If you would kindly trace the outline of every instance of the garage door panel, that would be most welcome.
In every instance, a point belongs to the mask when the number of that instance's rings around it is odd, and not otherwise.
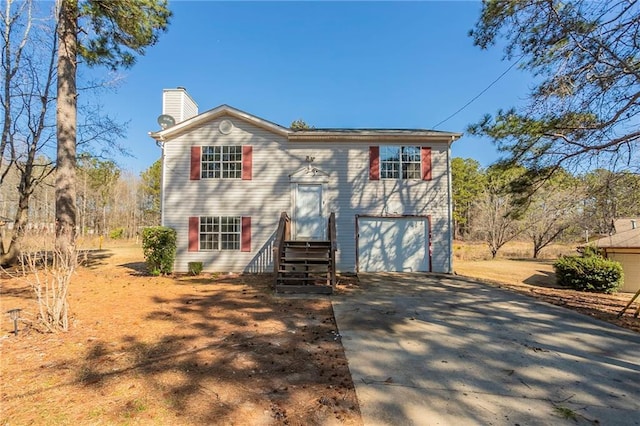
[[[369,272],[391,271],[396,272],[410,272],[429,271],[428,219],[424,218],[360,218],[358,222],[359,236],[358,247],[359,257],[358,262],[360,271]]]

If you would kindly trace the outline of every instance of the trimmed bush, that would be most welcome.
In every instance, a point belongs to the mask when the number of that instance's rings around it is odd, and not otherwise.
[[[196,276],[200,274],[202,272],[203,268],[203,263],[201,262],[188,262],[188,270],[190,275]]]
[[[175,230],[171,228],[158,226],[154,227],[145,228],[142,233],[143,251],[149,272],[153,275],[169,274],[172,272],[176,254],[177,234]]]
[[[557,260],[553,265],[556,273],[556,278],[559,285],[570,287],[582,291],[605,293],[611,293],[616,292],[623,282],[623,272],[621,264],[598,255],[589,254],[585,256],[564,256]]]

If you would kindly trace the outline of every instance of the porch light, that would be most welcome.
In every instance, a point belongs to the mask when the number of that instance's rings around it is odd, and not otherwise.
[[[14,335],[17,336],[18,334],[18,327],[17,323],[19,318],[20,318],[20,313],[21,309],[19,308],[14,308],[16,309],[12,309],[7,312],[10,316],[14,323]]]

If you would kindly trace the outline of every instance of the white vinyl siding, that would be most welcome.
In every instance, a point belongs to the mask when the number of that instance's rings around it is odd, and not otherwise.
[[[177,124],[192,117],[198,114],[198,110],[197,105],[184,89],[165,89],[163,92],[163,113],[172,116]]]
[[[175,271],[187,271],[187,262],[202,261],[205,271],[214,272],[268,272],[272,270],[272,245],[280,213],[292,211],[289,175],[308,165],[304,158],[314,157],[313,166],[329,174],[330,178],[323,196],[325,212],[336,212],[338,247],[336,258],[339,271],[352,272],[356,271],[356,215],[388,216],[397,215],[418,215],[431,217],[432,269],[437,272],[450,272],[450,253],[448,212],[447,141],[423,143],[394,143],[395,146],[427,146],[431,147],[432,180],[407,179],[369,181],[369,147],[374,145],[382,147],[390,144],[360,141],[289,142],[285,136],[278,135],[235,117],[222,116],[166,142],[164,146],[163,205],[163,225],[174,228],[178,233],[178,249]],[[252,252],[224,251],[188,252],[188,221],[184,219],[191,216],[252,216]],[[189,180],[191,146],[238,146],[251,145],[253,149],[253,181],[213,179]],[[218,132],[218,124],[225,119],[232,121],[235,129],[228,136]]]
[[[283,153],[287,140],[282,137],[234,118],[224,117],[185,133],[166,143],[164,148],[163,195],[163,225],[174,228],[178,235],[178,247],[175,265],[175,271],[188,271],[188,262],[201,261],[206,272],[263,272],[272,270],[272,242],[281,211],[290,211],[288,171],[281,167],[289,158]],[[235,216],[252,218],[251,252],[224,250],[188,252],[188,216]],[[230,179],[210,179],[190,180],[190,151],[192,146],[247,146],[253,146],[252,157],[254,172],[252,180]],[[234,123],[234,130],[227,136],[218,131],[219,122],[227,118]]]

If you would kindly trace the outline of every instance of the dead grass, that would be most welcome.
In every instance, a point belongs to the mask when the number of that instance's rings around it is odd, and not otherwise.
[[[555,275],[553,267],[553,260],[516,260],[501,258],[490,260],[473,260],[469,261],[461,260],[454,260],[454,269],[456,274],[507,284],[520,284],[544,287],[555,287]]]
[[[468,261],[477,260],[491,260],[491,253],[488,247],[485,243],[477,242],[472,242],[454,241],[454,260]],[[533,250],[532,243],[525,241],[511,241],[503,246],[498,252],[496,259],[531,259]],[[575,254],[578,243],[574,244],[552,244],[542,249],[539,255],[539,259],[544,260],[555,259],[562,255]]]
[[[2,379],[0,424],[230,424],[265,424],[290,425],[361,424],[357,399],[334,321],[330,302],[327,298],[304,299],[275,297],[269,289],[270,280],[259,276],[211,276],[150,277],[145,275],[140,246],[130,246],[91,252],[86,265],[78,270],[71,284],[70,305],[72,314],[70,332],[62,334],[43,334],[30,327],[36,313],[31,291],[21,278],[3,279],[1,283],[2,317],[0,324],[1,375]],[[13,326],[5,312],[14,307],[23,308],[19,336],[12,335]]]

